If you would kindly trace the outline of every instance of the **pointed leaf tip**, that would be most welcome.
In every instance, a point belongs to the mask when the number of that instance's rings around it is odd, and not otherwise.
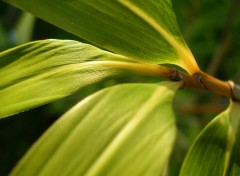
[[[128,62],[127,58],[101,50],[95,47],[75,41],[65,40],[42,40],[28,43],[8,50],[0,53],[0,95],[1,99],[0,104],[0,118],[6,117],[56,100],[62,98],[71,94],[83,87],[113,76],[121,75],[123,71],[116,67],[107,66],[103,66],[102,61],[112,61],[110,60],[120,61],[127,60],[125,64]]]

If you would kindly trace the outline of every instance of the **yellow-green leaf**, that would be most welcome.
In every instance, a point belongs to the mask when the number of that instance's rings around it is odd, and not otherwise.
[[[133,70],[136,69],[135,65],[126,58],[121,56],[104,51],[92,46],[75,41],[59,40],[44,40],[28,43],[20,46],[0,53],[0,118],[4,117],[36,107],[66,96],[87,85],[89,85],[102,80],[111,76],[115,76],[123,73],[121,68],[127,67],[131,66]]]
[[[24,10],[26,10],[43,19],[51,23],[77,35],[101,47],[122,55],[149,63],[163,64],[164,63],[175,64],[185,69],[191,74],[199,70],[199,69],[193,56],[185,43],[183,38],[179,30],[174,12],[173,13],[172,5],[170,0],[140,0],[136,1],[132,0],[50,0],[33,0],[29,1],[21,0],[5,0],[8,2]]]
[[[181,176],[187,176],[191,175],[198,176],[236,176],[240,175],[240,129],[240,105],[233,102],[227,110],[218,116],[210,123],[207,126],[201,133],[192,146],[188,153],[181,170]]]
[[[92,95],[81,102],[64,115],[44,134],[17,165],[10,176],[34,176],[39,175],[78,176],[82,175],[89,176],[144,176],[148,175],[155,176],[159,176],[165,167],[172,149],[174,142],[176,131],[174,116],[172,110],[172,100],[176,90],[179,87],[180,83],[163,82],[158,85],[148,84],[130,84],[120,85],[105,89]]]

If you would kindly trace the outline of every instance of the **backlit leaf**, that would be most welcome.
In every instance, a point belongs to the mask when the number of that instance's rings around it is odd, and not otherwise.
[[[239,128],[240,120],[240,105],[237,103],[232,103],[230,107],[224,112],[215,118],[202,132],[194,143],[187,155],[181,170],[181,176],[187,176],[191,175],[198,176],[224,176],[228,175],[235,176],[240,175],[240,132]]]
[[[178,27],[175,15],[173,11],[171,1],[169,0],[140,0],[136,1],[130,0],[48,0],[33,0],[29,1],[23,0],[5,0],[8,2],[24,10],[26,10],[43,19],[51,23],[77,35],[99,46],[119,54],[145,62],[161,64],[166,63],[175,64],[185,69],[190,73],[193,73],[200,70],[199,69],[193,56],[184,41]]]
[[[175,121],[171,105],[174,94],[180,83],[161,82],[160,85],[146,84],[130,84],[120,85],[105,89],[92,95],[81,102],[64,115],[45,133],[31,149],[20,162],[10,175],[15,176],[25,175],[30,176],[40,175],[77,176],[81,175],[90,176],[104,175],[105,176],[112,176],[135,175],[133,176],[147,175],[156,176],[160,175],[165,167],[173,145],[176,133]]]
[[[54,40],[44,40],[29,43],[0,53],[0,117],[5,117],[55,100],[66,96],[85,86],[95,83],[111,76],[122,74],[119,67],[125,67],[122,61],[125,61],[125,66],[128,60],[121,56],[103,51],[95,47],[74,41]],[[111,60],[120,61],[112,63]]]

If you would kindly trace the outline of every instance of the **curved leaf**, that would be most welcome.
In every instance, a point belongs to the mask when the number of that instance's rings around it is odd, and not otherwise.
[[[95,47],[74,41],[54,40],[44,40],[29,43],[0,53],[0,117],[4,117],[50,102],[68,95],[84,86],[92,84],[108,77],[121,74],[121,70],[109,62],[102,62],[106,61],[116,60],[121,61],[130,61],[125,58],[118,55],[103,51]]]
[[[190,73],[193,73],[199,70],[196,61],[185,43],[183,38],[179,30],[170,0],[141,0],[137,1],[129,0],[67,0],[33,0],[29,2],[22,0],[8,0],[6,1],[18,7],[28,11],[41,18],[98,45],[109,50],[141,61],[160,64],[165,63],[175,64],[185,69]]]
[[[176,133],[176,128],[171,105],[174,94],[180,83],[175,83],[163,82],[159,85],[143,84],[129,84],[121,85],[105,89],[87,98],[74,107],[56,122],[29,151],[12,172],[11,176],[24,175],[32,176],[39,175],[50,175],[73,176],[78,175],[95,176],[99,175],[110,176],[134,175],[135,176],[146,175],[157,176],[162,172],[173,146]]]
[[[198,176],[224,176],[228,175],[235,176],[240,175],[240,156],[239,158],[240,150],[240,132],[239,128],[240,122],[240,105],[237,103],[232,103],[230,107],[224,112],[218,116],[211,122],[207,126],[201,133],[190,149],[184,162],[183,166],[181,170],[181,176],[187,176],[191,175]]]

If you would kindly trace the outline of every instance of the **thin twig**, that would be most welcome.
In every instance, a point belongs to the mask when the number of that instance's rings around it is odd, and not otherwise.
[[[227,106],[228,105],[215,102],[211,102],[213,103],[203,104],[179,104],[174,106],[174,108],[178,111],[183,113],[200,114],[207,114],[212,113],[212,114],[216,113],[220,113],[221,112],[227,108]]]

